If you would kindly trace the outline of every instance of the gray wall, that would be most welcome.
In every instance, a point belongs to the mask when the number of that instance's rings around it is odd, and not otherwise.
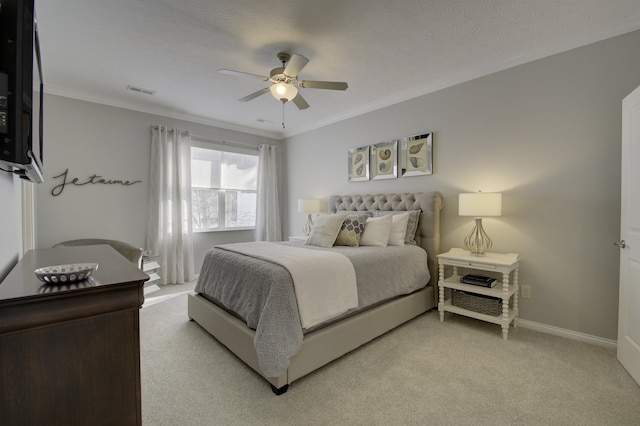
[[[280,145],[280,141],[144,113],[51,95],[45,95],[45,158],[44,167],[45,183],[37,185],[37,248],[46,248],[62,241],[80,238],[107,238],[125,241],[136,246],[145,247],[148,205],[149,166],[151,125],[159,124],[191,131],[194,135],[255,145],[266,143]],[[198,233],[194,235],[196,268],[199,270],[205,251],[215,244],[253,240],[253,233],[249,231],[230,231],[213,233]],[[65,171],[69,169],[68,181],[76,176],[82,182],[95,173],[106,179],[116,179],[143,182],[129,186],[92,184],[81,186],[67,185],[61,195],[53,196],[51,190],[63,181],[52,178]]]
[[[443,216],[443,250],[460,246],[472,219],[457,217],[457,193],[469,191],[501,191],[504,195],[503,217],[484,220],[498,252],[517,252],[522,254],[521,283],[532,286],[532,299],[521,301],[521,316],[527,320],[610,339],[616,339],[619,253],[611,244],[619,238],[621,99],[640,84],[639,31],[526,64],[288,139],[284,144],[283,192],[286,205],[283,216],[286,233],[299,234],[306,216],[296,212],[296,199],[342,194],[440,190],[447,200]],[[47,95],[45,99],[45,183],[37,186],[37,247],[49,247],[59,241],[90,236],[120,239],[143,247],[146,233],[149,127],[152,123],[184,128],[203,136],[249,143],[278,143],[255,136],[112,107]],[[354,183],[347,183],[347,149],[426,131],[435,132],[434,176]],[[20,184],[5,175],[0,177],[0,197],[13,207],[1,213],[0,272],[12,265],[20,251]],[[95,173],[111,179],[141,179],[144,183],[126,187],[92,185],[70,188],[57,198],[50,195],[54,176],[69,168],[71,176],[83,178]],[[213,244],[252,240],[251,232],[196,234],[196,268],[200,265],[204,251]]]
[[[617,338],[618,270],[619,252],[611,243],[619,238],[621,127],[621,100],[640,84],[640,31],[624,35],[506,70],[291,138],[286,141],[287,182],[289,234],[299,234],[306,216],[296,212],[296,200],[340,194],[428,191],[440,190],[445,197],[442,226],[442,250],[460,246],[472,226],[472,218],[459,217],[457,196],[461,192],[503,192],[503,217],[484,219],[485,229],[493,239],[495,252],[516,252],[521,254],[521,283],[532,287],[532,299],[521,299],[521,317],[539,323],[609,339]],[[435,132],[434,175],[353,183],[347,182],[347,149],[426,131]]]

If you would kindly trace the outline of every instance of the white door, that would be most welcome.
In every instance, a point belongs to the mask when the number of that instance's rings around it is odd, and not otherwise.
[[[620,247],[620,274],[618,333],[617,355],[619,360],[635,380],[640,384],[640,86],[623,100],[622,137],[621,234],[621,241],[617,243]]]

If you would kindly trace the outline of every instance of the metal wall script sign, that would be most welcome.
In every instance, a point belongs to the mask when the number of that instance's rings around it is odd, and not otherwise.
[[[89,184],[96,184],[117,185],[130,186],[143,181],[139,180],[132,181],[126,180],[106,179],[101,176],[94,174],[82,181],[77,177],[70,179],[68,177],[69,169],[67,169],[62,173],[52,178],[55,179],[61,178],[62,182],[52,188],[51,193],[54,196],[59,196],[63,191],[67,185],[83,186]]]

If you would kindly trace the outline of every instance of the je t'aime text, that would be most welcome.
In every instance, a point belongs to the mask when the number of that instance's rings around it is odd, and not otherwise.
[[[118,180],[106,179],[99,175],[94,174],[90,176],[83,181],[76,177],[71,179],[68,178],[69,169],[67,169],[62,173],[52,178],[55,179],[61,178],[62,182],[52,188],[51,193],[54,196],[59,196],[64,190],[67,185],[83,186],[89,184],[96,184],[117,185],[130,186],[142,182],[139,180],[132,181],[126,180]]]

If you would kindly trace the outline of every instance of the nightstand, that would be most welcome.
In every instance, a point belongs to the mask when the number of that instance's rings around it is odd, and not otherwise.
[[[444,312],[450,312],[501,325],[502,329],[503,339],[506,340],[511,322],[516,328],[519,311],[518,305],[519,287],[518,279],[520,258],[518,254],[487,253],[483,256],[473,256],[468,250],[453,248],[449,252],[438,255],[439,273],[439,299],[438,308],[441,321],[444,321]],[[472,297],[480,297],[487,296],[496,299],[501,299],[501,314],[496,316],[486,313],[454,305],[451,298],[445,300],[445,291],[448,287],[452,292],[459,291]],[[459,269],[477,271],[485,271],[500,274],[502,279],[492,289],[479,286],[461,283],[460,278],[464,275]],[[445,278],[445,266],[452,266],[453,274]]]
[[[297,236],[289,236],[288,239],[289,241],[294,242],[298,242],[303,243],[306,241],[307,237],[308,236],[303,235],[299,235]]]

